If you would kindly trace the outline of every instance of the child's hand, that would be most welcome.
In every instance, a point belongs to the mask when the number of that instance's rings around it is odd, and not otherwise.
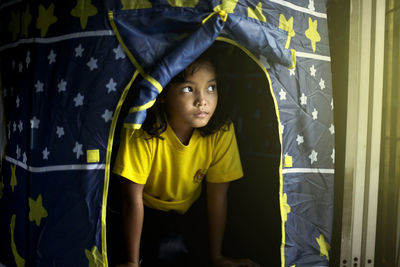
[[[260,265],[254,262],[249,259],[233,259],[221,256],[222,257],[220,257],[214,261],[214,266],[217,267],[259,267]]]

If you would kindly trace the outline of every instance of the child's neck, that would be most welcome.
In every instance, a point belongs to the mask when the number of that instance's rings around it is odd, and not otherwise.
[[[190,141],[193,132],[193,128],[192,127],[188,127],[176,125],[175,124],[170,122],[170,125],[175,134],[183,145],[188,145]]]

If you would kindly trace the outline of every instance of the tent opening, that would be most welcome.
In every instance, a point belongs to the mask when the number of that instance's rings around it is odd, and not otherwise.
[[[219,63],[218,70],[221,82],[218,86],[218,91],[223,90],[224,99],[219,99],[219,105],[230,113],[234,124],[244,173],[244,177],[231,183],[228,196],[228,214],[223,249],[223,255],[237,258],[242,257],[249,258],[263,266],[280,266],[280,257],[281,235],[282,230],[279,206],[279,181],[280,147],[278,128],[278,123],[274,103],[266,74],[254,60],[238,47],[222,41],[218,41],[209,49],[214,49]],[[110,266],[120,263],[124,257],[121,207],[121,182],[119,178],[111,174],[108,198],[107,217],[107,240],[108,258]],[[192,217],[193,229],[206,239],[195,244],[204,252],[199,257],[193,260],[200,266],[210,266],[207,243],[207,216],[205,190],[203,182],[203,193],[197,202],[195,213]],[[112,166],[119,146],[119,137],[124,118],[129,109],[135,86],[135,82],[122,107],[115,133]]]

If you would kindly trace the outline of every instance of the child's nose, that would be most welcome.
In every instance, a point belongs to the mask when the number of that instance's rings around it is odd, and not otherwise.
[[[206,105],[206,101],[207,103],[205,96],[203,92],[197,92],[195,102],[195,106],[201,106]]]

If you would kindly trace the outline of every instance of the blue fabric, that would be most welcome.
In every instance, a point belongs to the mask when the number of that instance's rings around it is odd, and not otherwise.
[[[212,45],[218,36],[223,36],[229,38],[258,55],[263,55],[273,61],[290,67],[292,63],[290,51],[284,48],[287,37],[287,33],[268,24],[263,24],[231,13],[225,23],[217,13],[203,24],[201,23],[210,13],[201,12],[191,9],[176,8],[164,9],[139,10],[114,13],[114,20],[124,43],[141,66],[164,87],[173,77],[184,69],[208,48]],[[131,106],[141,106],[157,97],[159,91],[147,81],[143,80],[137,87],[137,93]],[[124,123],[129,124],[142,124],[145,118],[141,115],[129,114]]]
[[[239,0],[225,22],[217,13],[202,24],[203,19],[212,13],[215,7],[226,2],[217,0],[199,0],[195,8],[171,7],[170,1],[150,0],[152,8],[129,9],[129,1],[91,0],[80,6],[81,1],[43,2],[22,1],[4,1],[0,8],[1,25],[0,46],[2,89],[7,145],[0,178],[0,263],[9,266],[16,266],[16,261],[23,260],[28,266],[81,266],[106,264],[107,259],[102,234],[106,226],[102,220],[103,206],[109,182],[106,178],[112,161],[106,155],[113,146],[113,120],[124,119],[126,124],[142,124],[146,116],[146,110],[128,114],[126,118],[116,118],[117,105],[136,68],[122,49],[108,19],[108,11],[113,11],[115,23],[125,45],[147,74],[157,80],[163,87],[220,37],[227,38],[249,51],[259,62],[268,75],[281,125],[282,144],[280,148],[282,159],[292,157],[292,165],[282,165],[282,191],[279,197],[287,209],[281,212],[285,215],[284,266],[328,266],[328,249],[332,232],[333,202],[334,134],[332,89],[326,8],[327,1],[251,1]],[[130,91],[133,95],[125,105],[135,107],[143,105],[156,98],[159,92],[149,81],[139,76]],[[261,12],[267,22],[249,17],[249,10],[255,10],[258,4],[262,5]],[[294,33],[285,49],[288,33],[284,28],[283,17],[288,23],[292,19]],[[287,69],[292,64],[290,49],[297,52],[295,69]],[[255,140],[248,140],[249,150],[261,147]],[[261,90],[250,85],[242,90]],[[42,211],[30,214],[36,206]],[[249,101],[249,107],[257,102]],[[266,172],[265,179],[271,177]],[[238,69],[242,66],[231,66]]]

